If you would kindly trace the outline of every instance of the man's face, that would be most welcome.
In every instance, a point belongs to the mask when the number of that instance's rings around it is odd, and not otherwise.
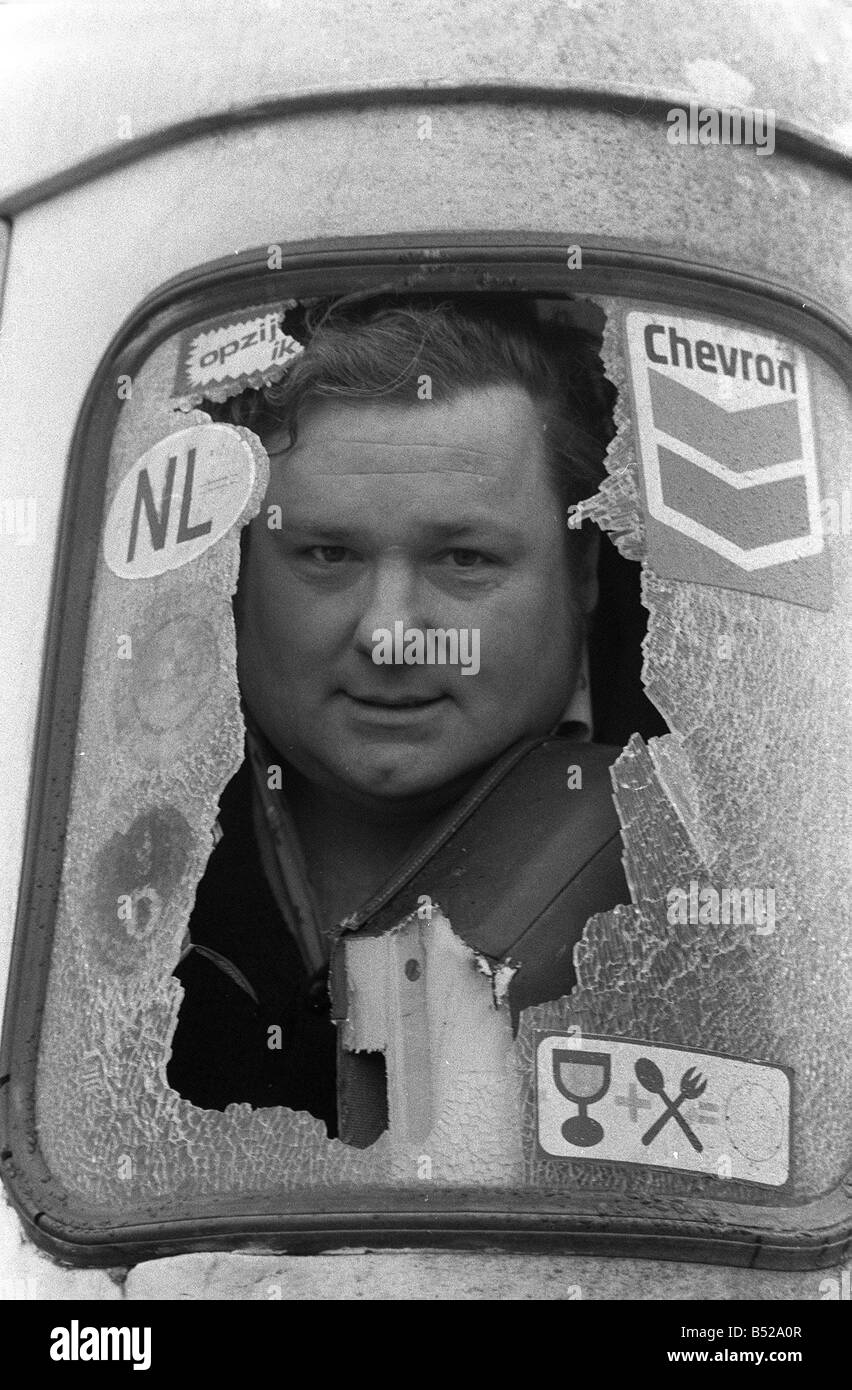
[[[565,521],[546,471],[540,419],[532,400],[519,388],[495,387],[462,393],[448,403],[320,403],[302,414],[296,447],[277,456],[270,440],[271,478],[266,503],[253,523],[240,591],[238,623],[239,678],[247,706],[275,748],[311,780],[367,806],[426,796],[487,764],[520,737],[546,733],[558,722],[575,685],[580,656],[578,610],[588,604],[588,593],[573,593],[565,546]],[[465,675],[462,664],[376,664],[374,632],[402,629],[479,629],[479,671]],[[281,529],[268,525],[275,505],[280,507]]]

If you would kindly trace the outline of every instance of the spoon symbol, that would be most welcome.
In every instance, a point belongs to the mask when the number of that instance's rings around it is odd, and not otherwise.
[[[656,1138],[670,1118],[675,1119],[695,1151],[701,1153],[703,1146],[680,1113],[680,1106],[687,1100],[695,1099],[705,1091],[708,1082],[693,1068],[686,1069],[681,1079],[681,1091],[673,1103],[667,1094],[663,1074],[652,1059],[641,1057],[635,1063],[634,1068],[637,1079],[644,1088],[664,1101],[666,1109],[642,1137],[642,1142],[647,1146]]]

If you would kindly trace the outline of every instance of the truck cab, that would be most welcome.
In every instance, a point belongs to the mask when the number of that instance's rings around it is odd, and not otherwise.
[[[850,1157],[849,664],[848,134],[837,120],[845,19],[839,4],[767,13],[739,0],[718,14],[690,3],[678,24],[649,4],[411,5],[394,22],[365,3],[196,7],[164,0],[113,8],[99,1],[82,8],[5,6],[0,173],[0,466],[4,776],[0,790],[0,986],[5,1008],[0,1090],[0,1258],[7,1297],[249,1298],[442,1296],[595,1299],[829,1299],[849,1297]],[[389,1124],[365,1146],[331,1138],[309,1112],[236,1103],[220,1111],[198,1107],[168,1084],[167,1069],[182,993],[175,975],[193,902],[212,849],[219,797],[244,758],[232,607],[243,527],[264,505],[268,454],[254,432],[226,421],[229,402],[283,376],[299,343],[291,315],[320,299],[367,292],[527,301],[589,334],[611,392],[613,428],[603,483],[571,517],[600,531],[600,584],[608,618],[590,655],[590,704],[618,753],[610,777],[627,893],[584,924],[568,993],[511,1007],[514,940],[468,934],[427,877],[408,880],[389,917],[356,923],[341,946],[337,1020],[350,1050],[384,1053]]]

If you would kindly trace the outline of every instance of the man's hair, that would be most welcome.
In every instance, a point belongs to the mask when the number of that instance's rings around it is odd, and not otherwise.
[[[532,302],[519,296],[403,296],[387,293],[366,297],[360,293],[287,313],[283,329],[305,345],[281,381],[232,401],[231,418],[265,437],[283,431],[294,445],[300,416],[307,406],[332,400],[405,403],[428,410],[421,400],[450,400],[463,390],[513,385],[526,391],[539,410],[551,479],[563,510],[594,492],[603,477],[603,458],[612,433],[611,403],[614,391],[605,378],[590,335],[579,328],[541,319]]]

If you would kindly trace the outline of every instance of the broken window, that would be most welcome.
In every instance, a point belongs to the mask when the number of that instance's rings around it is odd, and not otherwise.
[[[321,1006],[330,962],[330,1014],[304,1006],[302,1054],[331,1046],[338,1056],[340,1137],[329,1138],[327,1076],[286,1106],[264,1106],[262,1085],[229,1102],[218,1087],[230,1064],[229,1037],[211,1035],[211,1057],[195,1048],[176,1088],[169,1071],[191,954],[221,995],[240,1001],[272,1078],[290,1021],[261,1006],[262,978],[213,941],[186,939],[205,890],[216,904],[230,884],[209,879],[226,791],[238,777],[265,779],[275,814],[277,750],[260,728],[254,770],[244,756],[246,712],[238,678],[233,601],[241,570],[240,528],[255,517],[272,534],[268,470],[282,467],[273,430],[247,428],[230,403],[285,377],[301,347],[285,292],[277,302],[248,300],[157,343],[134,372],[111,442],[77,727],[70,807],[38,1056],[33,1127],[45,1172],[76,1210],[73,1240],[121,1241],[124,1227],[190,1220],[215,1239],[218,1212],[240,1210],[253,1231],[342,1211],[336,1230],[355,1230],[364,1206],[402,1224],[476,1206],[471,1222],[497,1229],[507,1212],[574,1231],[594,1225],[588,1194],[652,1242],[712,1227],[721,1240],[760,1240],[780,1224],[791,1249],[802,1235],[796,1209],[824,1199],[830,1228],[849,1151],[848,1060],[849,944],[838,928],[848,798],[848,537],[843,530],[848,411],[834,367],[794,337],[672,297],[650,304],[597,292],[567,311],[576,323],[603,327],[603,363],[614,392],[614,429],[601,486],[573,501],[573,520],[603,532],[598,576],[605,619],[588,632],[588,676],[596,738],[624,747],[612,766],[587,743],[557,766],[543,745],[491,749],[492,785],[461,779],[458,797],[404,847],[401,872],[370,888],[335,935],[289,941]],[[344,544],[310,521],[302,545],[325,569],[347,564]],[[282,868],[273,833],[264,892],[291,894],[299,876]],[[579,809],[541,825],[517,810],[558,795]],[[631,670],[645,617],[630,594],[639,572],[648,625],[642,651],[644,694]],[[599,911],[600,877],[619,872],[623,850],[625,893]],[[310,592],[344,582],[326,575],[301,581]],[[344,683],[344,695],[368,707],[379,702]],[[363,708],[360,717],[385,731],[389,717]],[[603,819],[593,833],[584,807],[596,804]],[[576,949],[564,950],[567,921],[576,924]]]

